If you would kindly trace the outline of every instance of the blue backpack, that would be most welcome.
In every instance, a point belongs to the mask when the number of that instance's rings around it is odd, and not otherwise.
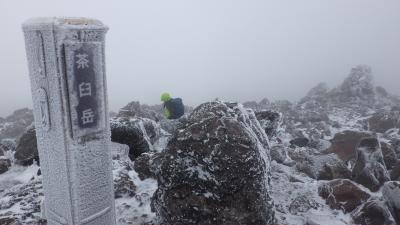
[[[167,102],[166,102],[165,106],[169,109],[171,113],[171,118],[169,119],[177,119],[184,115],[184,105],[181,98],[174,98]]]

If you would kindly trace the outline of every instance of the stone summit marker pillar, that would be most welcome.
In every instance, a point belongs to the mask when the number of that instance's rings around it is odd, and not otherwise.
[[[104,44],[107,27],[97,20],[81,18],[39,18],[29,20],[23,24],[33,100],[35,123],[45,198],[44,205],[44,213],[49,225],[115,225],[115,217],[114,196],[110,147],[110,129],[108,113],[105,72]]]

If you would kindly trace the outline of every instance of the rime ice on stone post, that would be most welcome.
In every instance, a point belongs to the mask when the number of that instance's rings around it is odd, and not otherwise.
[[[45,197],[45,215],[49,225],[115,225],[114,199],[111,164],[110,135],[106,89],[104,53],[104,40],[107,29],[100,21],[81,18],[46,18],[29,20],[23,26],[25,37],[33,100],[35,121]]]

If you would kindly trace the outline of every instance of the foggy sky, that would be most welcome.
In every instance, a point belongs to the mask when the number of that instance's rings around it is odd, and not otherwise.
[[[399,84],[400,76],[400,0],[274,0],[165,0],[125,1],[71,0],[65,1],[45,0],[0,0],[0,116],[6,116],[19,107],[31,107],[31,95],[21,22],[31,17],[56,16],[78,16],[98,18],[110,27],[106,43],[106,61],[110,108],[115,111],[132,100],[153,104],[159,103],[160,94],[166,91],[183,98],[184,102],[193,105],[217,98],[233,101],[258,100],[263,98],[296,100],[305,95],[307,91],[321,81],[327,82],[331,87],[339,84],[354,65],[367,64],[372,67],[376,82],[396,94],[400,94]]]

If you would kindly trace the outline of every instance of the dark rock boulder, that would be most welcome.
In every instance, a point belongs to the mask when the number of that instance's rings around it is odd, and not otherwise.
[[[9,168],[11,165],[11,161],[8,159],[0,158],[0,174],[7,172]]]
[[[400,224],[400,181],[392,181],[385,183],[385,184],[382,189],[382,194],[385,200],[386,200],[391,211],[393,216],[398,224]]]
[[[296,147],[306,147],[309,143],[310,142],[308,138],[302,137],[298,137],[300,138],[296,138],[290,141],[291,147],[295,148]]]
[[[188,120],[171,139],[166,149],[162,154],[163,159],[157,172],[158,188],[152,199],[152,208],[156,213],[160,224],[167,225],[188,225],[192,224],[205,225],[241,224],[254,225],[266,225],[275,224],[273,202],[269,194],[270,167],[269,151],[267,147],[267,138],[253,112],[245,109],[240,105],[232,103],[212,102],[203,104],[193,111]]]
[[[255,114],[261,126],[264,130],[269,138],[270,138],[274,137],[277,133],[278,128],[280,124],[282,121],[282,116],[280,113],[273,111],[265,110],[263,111],[255,112]]]
[[[376,138],[363,138],[360,142],[357,148],[357,155],[355,164],[352,173],[353,180],[358,183],[363,185],[372,191],[378,191],[379,189],[385,182],[390,180],[390,177],[385,165],[382,153],[379,142]]]
[[[145,135],[142,129],[136,123],[131,121],[132,120],[119,118],[118,119],[112,120],[110,125],[111,127],[111,141],[114,142],[127,145],[129,146],[129,157],[132,161],[143,153],[150,151],[150,142]]]
[[[39,163],[39,157],[37,145],[36,135],[36,131],[34,127],[31,127],[24,133],[18,141],[14,156],[16,160],[16,164],[17,163],[24,166],[31,165],[35,161]]]
[[[336,133],[334,137],[331,141],[331,147],[324,152],[329,153],[335,153],[341,159],[345,161],[352,160],[356,159],[356,148],[361,139],[367,137],[371,137],[371,134],[363,132],[353,131],[348,130],[338,133]]]
[[[330,206],[333,209],[341,210],[347,213],[352,211],[355,209],[368,199],[371,198],[369,194],[361,189],[357,184],[349,180],[345,179],[338,179],[329,182],[322,185],[318,188],[319,195],[326,200],[326,204]]]
[[[364,225],[396,225],[396,223],[388,207],[385,202],[377,199],[371,199],[364,203],[351,214],[353,221],[355,224]]]

